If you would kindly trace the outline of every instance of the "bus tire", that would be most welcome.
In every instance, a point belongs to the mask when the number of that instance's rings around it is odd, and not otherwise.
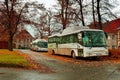
[[[74,51],[72,51],[71,54],[72,58],[75,59],[76,59],[76,56]]]

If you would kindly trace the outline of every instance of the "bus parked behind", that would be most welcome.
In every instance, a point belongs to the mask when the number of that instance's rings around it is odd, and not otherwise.
[[[32,41],[30,45],[30,49],[36,51],[48,51],[48,42],[44,39],[37,39],[33,41]]]

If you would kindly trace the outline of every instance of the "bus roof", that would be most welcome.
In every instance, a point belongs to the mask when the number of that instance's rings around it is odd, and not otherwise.
[[[82,27],[78,26],[73,26],[75,27],[69,27],[63,30],[62,35],[61,33],[62,36],[65,35],[77,33],[81,31],[101,31],[103,30],[95,29],[89,29],[89,27],[87,26]]]
[[[50,36],[48,37],[59,36],[64,36],[65,35],[77,33],[81,31],[101,31],[103,30],[95,29],[89,29],[89,27],[87,26],[79,27],[81,26],[75,26],[73,27],[67,27],[67,28],[63,30],[62,34],[58,33]]]
[[[42,42],[48,42],[44,39],[37,39],[33,41],[30,43],[35,43],[39,41]]]
[[[73,27],[67,27],[67,28],[63,30],[62,35],[65,35],[75,33],[80,31],[84,29],[88,29],[90,28],[86,26],[84,27],[75,26]]]
[[[59,33],[55,34],[54,34],[48,37],[58,36],[61,36],[61,34]]]

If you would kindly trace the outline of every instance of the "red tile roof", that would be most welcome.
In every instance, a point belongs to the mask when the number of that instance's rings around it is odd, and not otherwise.
[[[33,38],[28,31],[24,30],[22,30],[22,31],[16,34],[14,38],[15,39],[24,39],[29,38]]]
[[[120,18],[118,19],[116,19],[107,23],[106,22],[103,26],[103,30],[108,33],[114,33],[118,28],[119,30],[120,24]]]

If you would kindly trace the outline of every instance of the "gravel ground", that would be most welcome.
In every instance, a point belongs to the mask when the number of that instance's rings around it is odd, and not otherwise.
[[[28,50],[23,50],[24,53],[30,54],[33,59],[39,63],[45,66],[53,71],[55,72],[53,73],[49,73],[52,75],[54,74],[56,79],[54,80],[75,80],[73,79],[78,80],[118,80],[120,79],[119,75],[120,75],[119,69],[120,71],[120,59],[105,57],[100,57],[100,58],[96,60],[86,59],[81,59],[81,58],[76,60],[71,58],[67,56],[52,55],[47,52],[36,52]]]

